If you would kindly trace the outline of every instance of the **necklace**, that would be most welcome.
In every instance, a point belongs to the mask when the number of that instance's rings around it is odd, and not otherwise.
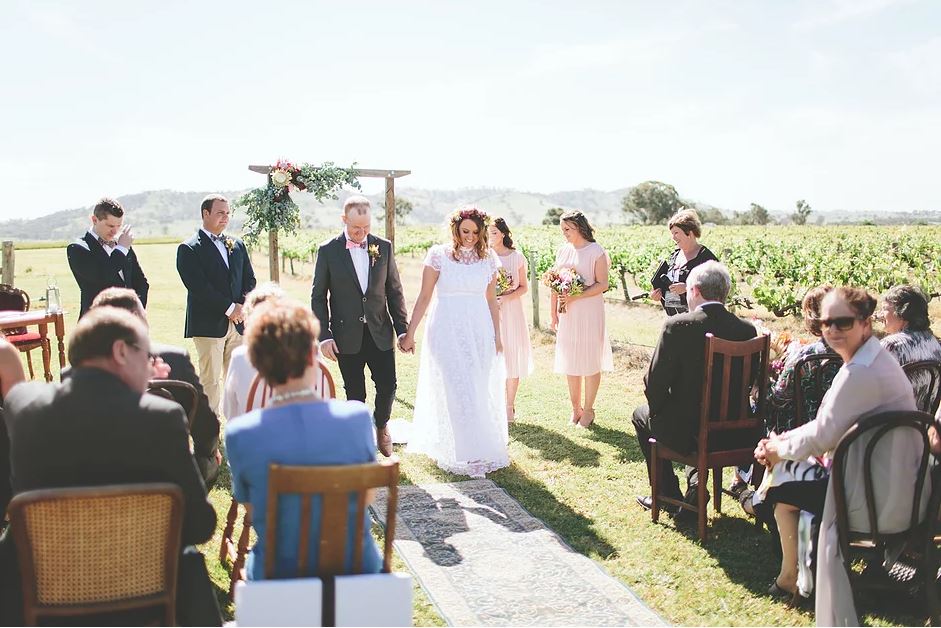
[[[269,403],[280,403],[300,398],[311,397],[316,397],[318,396],[316,392],[310,389],[304,389],[300,390],[277,394],[275,394],[269,397]]]

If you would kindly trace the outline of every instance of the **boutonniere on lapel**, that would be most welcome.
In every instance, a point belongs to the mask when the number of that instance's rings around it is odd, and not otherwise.
[[[235,239],[228,236],[225,236],[223,242],[224,245],[230,256],[235,248]]]
[[[377,261],[380,257],[380,252],[378,244],[372,244],[368,246],[367,250],[370,261],[370,267],[374,267]]]

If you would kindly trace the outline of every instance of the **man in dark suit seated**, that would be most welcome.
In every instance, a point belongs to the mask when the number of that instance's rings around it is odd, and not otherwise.
[[[88,312],[80,321],[70,337],[68,352],[73,369],[70,377],[61,384],[30,382],[15,387],[5,400],[5,417],[11,444],[12,487],[15,494],[40,489],[170,481],[182,488],[185,505],[182,533],[183,546],[207,541],[215,530],[216,514],[208,500],[204,484],[190,449],[184,412],[177,403],[144,393],[151,375],[150,344],[146,325],[129,312],[111,307],[100,307]],[[178,617],[184,625],[220,625],[218,609],[201,555],[185,553],[181,559],[178,589]],[[11,537],[8,530],[0,546],[0,590],[6,593],[19,588]],[[20,604],[15,598],[0,593],[5,614]]]
[[[724,306],[731,287],[731,279],[727,268],[719,262],[709,261],[693,269],[687,279],[685,288],[690,311],[667,318],[645,378],[645,394],[649,403],[634,410],[633,422],[639,443],[650,471],[651,449],[648,439],[654,437],[666,446],[681,453],[693,453],[697,446],[703,381],[705,376],[705,334],[711,333],[718,338],[733,341],[749,340],[758,334],[752,325],[729,312]],[[664,460],[658,470],[662,494],[677,499],[684,499],[671,462]],[[755,446],[762,435],[737,431],[709,440],[719,448]],[[698,479],[695,467],[687,467],[687,502],[694,503]],[[643,508],[650,509],[652,505],[650,496],[638,496],[637,501]],[[677,509],[667,509],[675,515]]]
[[[68,261],[81,293],[80,317],[84,316],[96,296],[103,290],[111,286],[124,287],[134,290],[146,308],[149,284],[142,270],[132,245],[134,239],[130,226],[124,223],[124,209],[117,200],[102,197],[95,206],[91,218],[92,225],[82,238],[77,239],[66,248]]]
[[[151,342],[151,354],[163,360],[170,370],[168,378],[188,382],[196,389],[198,398],[197,411],[191,429],[195,456],[199,469],[208,489],[212,488],[218,476],[222,458],[219,448],[220,423],[210,406],[187,350],[183,347]],[[92,309],[104,306],[116,307],[131,312],[147,324],[146,312],[136,293],[132,290],[121,288],[108,288],[99,294],[92,303]]]

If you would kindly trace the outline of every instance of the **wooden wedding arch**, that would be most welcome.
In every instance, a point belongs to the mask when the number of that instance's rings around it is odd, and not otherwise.
[[[383,178],[385,182],[385,238],[394,243],[395,221],[395,179],[411,174],[411,170],[373,169],[365,169],[355,168],[354,173],[357,178],[363,177],[370,178]],[[273,242],[269,241],[269,272],[271,281],[279,282],[280,272],[277,242],[277,232],[268,236],[274,238]],[[261,165],[250,165],[249,170],[262,174],[267,175],[271,172],[273,166]]]

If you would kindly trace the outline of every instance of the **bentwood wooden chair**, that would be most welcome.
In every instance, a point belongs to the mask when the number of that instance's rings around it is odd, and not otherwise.
[[[793,427],[797,427],[806,423],[816,417],[810,415],[808,403],[811,399],[817,402],[818,406],[824,395],[829,389],[836,374],[843,365],[843,360],[837,353],[828,353],[813,354],[802,357],[795,363],[792,378],[792,395],[794,411],[794,418]],[[811,387],[806,389],[802,384],[809,380]]]
[[[714,500],[716,513],[721,511],[722,481],[722,469],[726,467],[747,465],[754,462],[754,450],[757,440],[748,447],[736,449],[717,449],[712,443],[716,438],[733,430],[758,434],[764,431],[770,336],[762,335],[750,340],[738,342],[725,340],[706,334],[705,353],[705,376],[703,381],[697,450],[688,454],[677,452],[651,438],[651,455],[652,520],[657,523],[662,502],[684,508],[698,513],[698,536],[704,543],[707,537],[706,494],[709,470],[713,470]],[[662,458],[698,468],[697,505],[659,494],[658,471]],[[751,391],[754,384],[758,386],[757,409],[751,410]]]
[[[34,379],[34,371],[31,359],[31,351],[38,348],[42,349],[45,347],[51,351],[51,346],[49,338],[43,338],[38,332],[29,332],[27,328],[22,327],[2,331],[8,341],[21,352],[26,353],[27,363],[30,379]],[[0,311],[28,312],[30,308],[30,297],[25,291],[6,284],[0,284]]]
[[[227,559],[232,562],[229,594],[234,600],[235,586],[238,581],[245,579],[245,564],[250,540],[251,516],[246,509],[242,519],[242,527],[236,543],[234,537],[234,531],[239,509],[238,503],[232,498],[227,514],[220,547],[220,563]],[[266,407],[272,394],[272,389],[262,377],[256,374],[249,389],[245,412]],[[325,363],[319,360],[320,375],[315,384],[314,390],[322,399],[332,399],[336,397],[335,383]]]
[[[938,561],[933,539],[937,528],[941,478],[935,465],[930,465],[930,452],[927,431],[933,420],[932,416],[922,411],[905,412],[886,412],[861,419],[844,434],[834,451],[830,479],[835,508],[837,529],[841,554],[854,594],[866,589],[898,589],[909,592],[920,577],[923,581],[927,605],[933,626],[941,619],[937,590]],[[912,429],[920,436],[921,450],[915,459],[919,464],[914,483],[913,495],[907,528],[890,533],[880,530],[878,512],[880,499],[885,496],[876,493],[873,456],[881,439],[897,429]],[[888,546],[902,548],[893,570],[883,578],[863,578],[853,567],[859,558],[865,558],[870,565],[882,565]],[[866,530],[853,529],[849,520],[847,488],[855,484],[864,486]],[[861,468],[848,468],[850,450],[854,447],[863,447]],[[926,481],[933,481],[926,509],[922,507],[923,489]],[[865,436],[869,437],[867,441],[859,441]]]
[[[185,381],[170,379],[155,379],[148,382],[148,392],[152,393],[179,404],[184,410],[186,414],[188,427],[191,431],[194,420],[197,412],[199,399],[197,391],[193,385]]]
[[[333,576],[363,574],[363,543],[365,512],[371,491],[384,486],[388,492],[382,573],[391,573],[391,562],[395,529],[399,475],[399,461],[386,460],[380,462],[356,465],[322,466],[293,466],[269,465],[265,567],[265,578],[317,576],[323,581],[323,626],[335,625],[335,590]],[[300,495],[300,520],[296,571],[290,574],[276,574],[275,567],[278,537],[279,501],[284,495]],[[315,495],[320,497],[320,539],[311,539],[312,499]],[[351,498],[355,496],[356,510],[351,522],[354,526],[352,564],[347,566]],[[317,544],[317,565],[308,565],[309,548],[312,542]]]
[[[937,413],[941,400],[941,362],[934,360],[911,362],[902,366],[903,370],[913,384],[918,409],[933,416]]]
[[[184,503],[181,489],[176,484],[156,483],[39,490],[18,494],[10,503],[11,526],[17,550],[23,590],[24,618],[27,625],[36,625],[41,618],[53,623],[61,622],[64,618],[162,607],[161,620],[168,626],[176,623],[177,568],[181,549],[181,535]]]

